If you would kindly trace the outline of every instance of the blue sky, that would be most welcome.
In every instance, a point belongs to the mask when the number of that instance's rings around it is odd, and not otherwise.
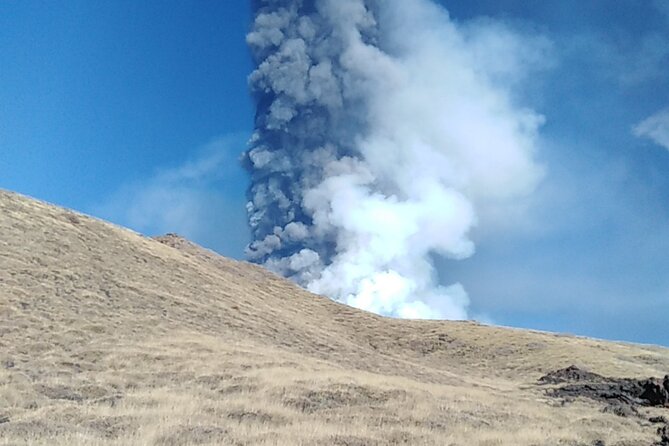
[[[241,258],[248,239],[244,210],[247,179],[237,160],[252,129],[254,112],[245,81],[253,66],[244,40],[251,18],[247,2],[161,1],[71,1],[63,3],[27,1],[0,1],[0,186],[92,214],[149,234],[177,231],[226,255]],[[476,232],[477,254],[464,261],[437,260],[444,282],[461,281],[471,297],[473,314],[501,324],[669,345],[669,171],[669,149],[660,145],[668,130],[660,124],[643,133],[638,125],[669,107],[669,5],[660,1],[560,1],[464,0],[442,2],[456,22],[493,18],[551,43],[544,68],[524,81],[521,100],[546,117],[538,157],[548,172],[535,197],[529,218],[503,225],[504,230]]]
[[[187,185],[213,197],[218,214],[209,209],[204,215],[217,219],[189,234],[230,255],[240,256],[245,243],[244,212],[245,176],[235,161],[244,147],[244,137],[252,124],[253,110],[247,91],[246,77],[252,66],[244,42],[251,9],[235,2],[125,1],[73,1],[63,2],[36,1],[0,2],[0,103],[0,186],[136,227],[148,233],[165,231],[175,219],[157,217],[153,210],[147,218],[126,216],[115,204],[126,194],[133,194],[166,171],[200,159],[209,146],[237,134],[237,141],[229,143],[226,176],[206,179],[207,184]],[[173,229],[184,230],[183,223]]]

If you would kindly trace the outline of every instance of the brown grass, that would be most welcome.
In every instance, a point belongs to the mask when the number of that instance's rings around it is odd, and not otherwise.
[[[585,400],[563,405],[546,397],[535,381],[546,372],[575,364],[605,375],[637,377],[659,376],[669,372],[669,353],[666,349],[480,325],[470,322],[402,321],[378,317],[308,293],[258,267],[225,259],[174,236],[159,242],[97,220],[8,193],[0,192],[0,415],[10,419],[0,425],[0,445],[470,445],[592,445],[599,439],[608,445],[649,445],[656,439],[652,426],[640,418],[623,418],[601,412],[601,407]]]

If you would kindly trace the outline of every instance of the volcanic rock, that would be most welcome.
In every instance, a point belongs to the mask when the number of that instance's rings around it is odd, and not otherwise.
[[[669,393],[665,386],[669,381],[666,376],[663,382],[658,379],[637,380],[626,378],[614,378],[606,377],[580,369],[574,365],[570,367],[552,372],[539,379],[539,384],[565,384],[559,387],[549,390],[548,393],[552,396],[570,400],[577,397],[584,397],[604,402],[615,407],[606,410],[616,413],[629,415],[630,409],[620,409],[619,405],[640,406],[658,406],[669,407]]]
[[[666,377],[665,378],[664,383],[659,380],[652,379],[648,380],[643,383],[643,391],[639,398],[647,401],[650,406],[669,406],[669,392],[666,387],[668,383]]]
[[[557,384],[570,382],[591,381],[599,381],[605,379],[600,375],[581,369],[574,365],[572,365],[566,368],[551,372],[539,379],[539,382],[543,384]]]

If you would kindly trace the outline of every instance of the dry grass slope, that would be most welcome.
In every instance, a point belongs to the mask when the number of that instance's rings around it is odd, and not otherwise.
[[[574,363],[604,375],[636,377],[659,376],[669,371],[669,351],[658,347],[633,345],[487,326],[469,322],[408,321],[392,320],[365,313],[308,293],[254,265],[225,259],[175,236],[154,240],[97,220],[7,192],[0,192],[0,445],[464,445],[596,445],[650,445],[657,439],[651,426],[642,419],[616,417],[586,399],[564,405],[547,397],[535,383],[542,374]],[[660,414],[663,409],[646,409],[644,415]]]

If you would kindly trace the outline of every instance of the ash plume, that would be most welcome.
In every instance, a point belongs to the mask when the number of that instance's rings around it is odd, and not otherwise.
[[[255,128],[244,162],[252,177],[247,208],[254,241],[247,248],[248,259],[262,264],[313,291],[362,309],[396,317],[466,319],[468,298],[461,284],[439,285],[432,263],[434,254],[460,260],[475,253],[470,231],[488,211],[495,214],[531,192],[543,173],[533,158],[542,116],[516,104],[513,92],[520,87],[529,67],[542,57],[542,43],[531,42],[499,23],[484,21],[456,25],[444,9],[428,0],[254,0],[255,21],[247,39],[257,64],[248,81],[257,104]]]

